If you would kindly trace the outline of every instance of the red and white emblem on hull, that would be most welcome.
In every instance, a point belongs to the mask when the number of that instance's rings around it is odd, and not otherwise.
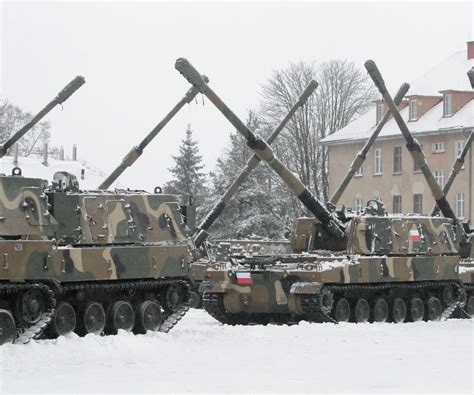
[[[237,284],[246,285],[252,285],[253,283],[253,281],[249,272],[237,272],[236,275],[237,280]]]
[[[410,239],[413,241],[419,241],[421,240],[421,236],[419,230],[417,229],[411,229],[410,232]]]

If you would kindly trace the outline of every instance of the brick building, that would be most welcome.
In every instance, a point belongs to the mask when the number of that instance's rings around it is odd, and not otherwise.
[[[474,93],[466,73],[474,64],[474,42],[467,42],[467,50],[455,53],[428,71],[423,76],[412,83],[409,92],[400,106],[402,116],[413,135],[420,143],[435,177],[441,186],[446,182],[455,160],[464,147],[464,143],[474,126]],[[339,202],[358,210],[365,206],[367,200],[375,198],[381,199],[390,213],[415,213],[426,214],[430,212],[434,204],[434,200],[421,172],[415,167],[396,122],[391,118],[384,127],[377,140],[371,149],[363,166],[351,182]],[[361,148],[372,133],[386,110],[385,104],[380,99],[370,111],[323,141],[328,148],[329,160],[329,189],[332,194],[344,176],[357,151]],[[468,153],[463,168],[454,182],[448,195],[448,199],[456,213],[460,217],[474,222],[473,165],[473,147]]]

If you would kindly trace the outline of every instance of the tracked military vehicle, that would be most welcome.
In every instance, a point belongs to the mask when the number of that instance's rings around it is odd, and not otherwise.
[[[250,148],[263,160],[278,173],[300,200],[317,218],[297,220],[293,241],[294,250],[306,253],[275,256],[255,256],[228,264],[216,264],[207,271],[208,281],[202,283],[205,309],[220,322],[231,324],[266,323],[270,322],[289,323],[304,319],[312,321],[352,321],[359,322],[391,320],[397,322],[447,318],[462,301],[464,290],[459,279],[459,263],[470,248],[470,240],[459,223],[429,169],[419,144],[411,137],[373,62],[367,62],[368,70],[385,99],[407,142],[407,147],[426,177],[444,218],[412,216],[389,216],[380,201],[370,201],[363,214],[359,215],[336,209],[330,211],[310,193],[298,179],[275,158],[268,145],[249,130],[203,80],[187,60],[179,58],[175,64],[179,72],[211,101],[246,139]]]
[[[17,167],[11,176],[0,176],[0,249],[2,260],[0,267],[0,344],[8,342],[24,343],[41,336],[54,337],[75,331],[81,335],[87,334],[116,333],[121,329],[141,333],[150,330],[169,331],[181,318],[187,310],[190,252],[185,221],[179,202],[179,196],[162,194],[158,188],[151,194],[144,191],[117,190],[113,191],[82,191],[74,175],[63,172],[56,173],[51,186],[45,180],[23,177]],[[27,125],[2,146],[2,154],[43,116],[56,105],[64,102],[85,80],[79,76],[69,85]]]

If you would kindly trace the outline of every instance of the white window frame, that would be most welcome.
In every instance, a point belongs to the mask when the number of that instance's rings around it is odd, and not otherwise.
[[[456,214],[458,218],[464,218],[465,216],[465,196],[464,192],[457,192],[456,195],[456,206],[455,204],[456,210]]]
[[[459,140],[455,141],[455,157],[456,159],[461,155],[465,145],[465,141],[463,140]]]
[[[422,214],[423,210],[423,194],[414,194],[413,197],[413,212],[418,214]],[[419,202],[416,201],[416,197],[421,197]],[[417,210],[417,205],[421,206],[419,210]]]
[[[435,142],[437,143],[433,143],[432,148],[432,152],[435,153],[444,153],[445,151],[445,143],[443,142]]]
[[[402,158],[403,156],[402,151],[403,153],[401,145],[396,147],[394,147],[393,166],[393,174],[401,174],[402,172]],[[399,169],[396,169],[396,159],[399,158]],[[397,148],[399,151],[398,155],[396,154]]]
[[[361,196],[360,195],[356,195],[354,199],[354,210],[357,214],[357,212],[361,212],[364,207],[363,200]]]
[[[401,214],[402,212],[402,195],[393,195],[392,203],[393,205],[392,210],[393,208],[393,214]],[[398,207],[396,207],[396,203],[400,206]],[[398,199],[398,202],[395,201]]]
[[[452,94],[444,94],[443,101],[443,116],[446,117],[451,116],[453,115],[452,100]]]
[[[435,179],[441,188],[442,190],[444,187],[445,177],[444,172],[443,170],[435,170],[433,174]]]
[[[354,174],[354,177],[362,177],[363,175],[363,165],[361,165],[356,171]]]
[[[374,152],[374,175],[381,175],[383,170],[382,167],[382,150],[381,148],[377,148]]]
[[[409,103],[409,120],[412,121],[416,121],[418,118],[417,112],[418,106],[418,102],[416,99],[412,99]]]

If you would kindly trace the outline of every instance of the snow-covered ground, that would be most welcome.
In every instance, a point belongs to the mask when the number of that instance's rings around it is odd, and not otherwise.
[[[25,346],[9,345],[0,347],[0,393],[21,392],[59,393],[96,392],[102,393],[211,392],[215,393],[234,392],[346,392],[369,393],[473,393],[474,320],[402,324],[301,324],[297,326],[270,326],[230,327],[219,324],[203,311],[193,310],[168,334],[153,333],[137,336],[121,332],[118,336],[79,338],[75,335],[57,340],[35,341]]]

